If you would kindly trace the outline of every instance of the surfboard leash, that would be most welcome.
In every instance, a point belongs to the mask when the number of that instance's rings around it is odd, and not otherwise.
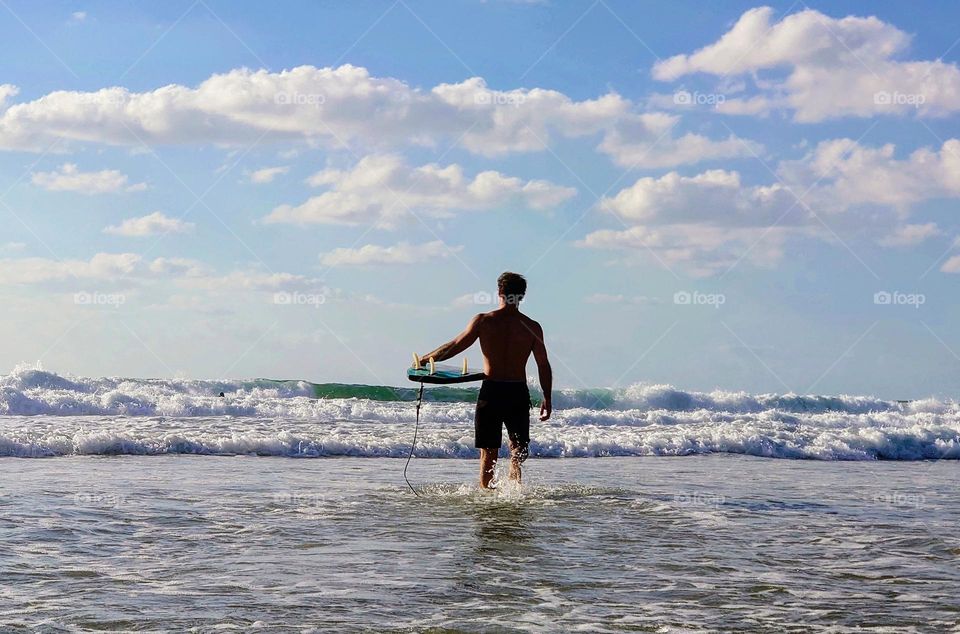
[[[420,412],[424,387],[424,383],[422,381],[420,384],[416,408],[416,418],[415,431],[409,454],[403,471],[403,476],[408,486],[415,496],[420,497],[420,495],[412,485],[407,477],[407,470],[414,453],[418,432],[420,417]]]

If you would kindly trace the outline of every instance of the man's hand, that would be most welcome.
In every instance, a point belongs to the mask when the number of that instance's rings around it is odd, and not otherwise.
[[[551,415],[552,411],[552,405],[550,400],[543,399],[541,403],[540,410],[540,421],[545,421],[549,419]]]

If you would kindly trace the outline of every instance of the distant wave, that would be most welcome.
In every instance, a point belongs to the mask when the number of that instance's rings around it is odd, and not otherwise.
[[[401,457],[409,450],[416,394],[413,389],[271,380],[215,381],[68,377],[40,370],[22,368],[0,377],[0,456],[49,457],[73,455],[147,454],[256,455],[299,457],[350,456]],[[534,421],[531,454],[541,457],[688,455],[724,452],[770,457],[831,460],[904,460],[960,458],[960,406],[956,401],[930,399],[905,403],[862,396],[754,395],[742,392],[686,392],[669,386],[640,384],[620,389],[563,390],[555,396],[555,414],[547,424]],[[474,456],[472,424],[476,388],[427,389],[417,456],[438,458]]]
[[[37,369],[20,368],[0,377],[0,415],[42,415],[208,416],[215,415],[258,416],[311,416],[316,408],[310,401],[355,399],[379,402],[409,402],[416,399],[417,388],[326,383],[316,384],[301,380],[258,379],[217,381],[173,379],[92,378],[68,377]],[[798,413],[846,412],[855,414],[888,411],[955,411],[956,403],[952,401],[923,400],[907,404],[863,396],[830,396],[779,394],[752,395],[745,392],[688,392],[666,385],[639,384],[617,389],[601,388],[560,390],[553,398],[556,408],[582,408],[601,411],[652,410],[685,411],[705,410],[744,413],[757,413],[770,410]],[[424,399],[429,402],[470,403],[476,400],[477,387],[438,386],[426,388]],[[217,397],[223,391],[225,398]]]

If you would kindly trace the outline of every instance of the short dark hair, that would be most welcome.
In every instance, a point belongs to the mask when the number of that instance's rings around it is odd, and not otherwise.
[[[517,273],[507,271],[501,274],[497,280],[498,294],[504,297],[508,304],[518,304],[525,296],[527,285],[526,279],[521,275]]]

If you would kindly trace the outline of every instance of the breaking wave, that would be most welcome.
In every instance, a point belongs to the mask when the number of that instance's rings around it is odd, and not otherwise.
[[[75,455],[154,454],[405,457],[413,431],[415,389],[266,379],[221,381],[69,377],[37,369],[20,368],[0,377],[0,456],[47,457]],[[639,384],[620,389],[564,390],[554,396],[554,417],[546,423],[533,422],[531,454],[538,457],[594,457],[734,453],[768,457],[832,460],[906,460],[960,458],[960,407],[955,401],[934,399],[900,402],[865,396],[754,395],[743,392],[688,392],[664,385]],[[476,388],[427,388],[417,456],[453,459],[474,456],[472,420]]]

